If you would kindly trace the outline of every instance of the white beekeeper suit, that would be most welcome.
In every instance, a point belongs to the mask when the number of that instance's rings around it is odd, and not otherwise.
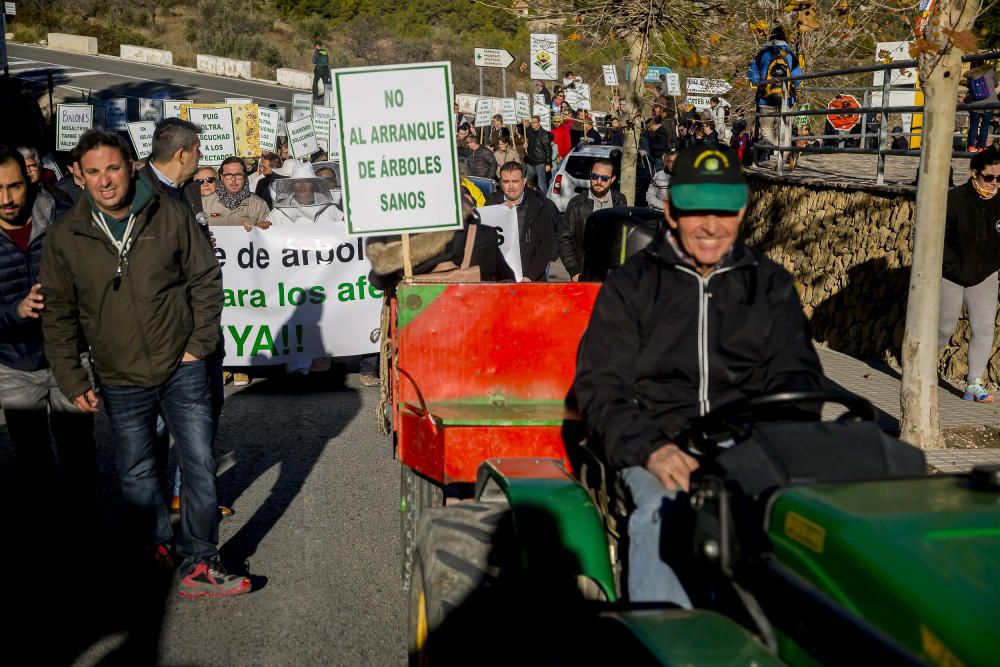
[[[288,160],[279,168],[272,170],[277,177],[270,186],[274,207],[266,220],[274,224],[331,223],[342,221],[344,217],[341,207],[341,190],[331,188],[331,183],[328,179],[317,176],[312,164]]]

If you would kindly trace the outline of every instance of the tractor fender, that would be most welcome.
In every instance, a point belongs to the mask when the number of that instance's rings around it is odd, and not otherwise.
[[[601,517],[590,495],[565,469],[559,460],[544,458],[488,459],[479,466],[475,497],[481,502],[506,502],[511,509],[514,529],[521,552],[522,565],[528,570],[542,567],[577,568],[578,584],[588,598],[614,602],[618,600],[608,542]]]

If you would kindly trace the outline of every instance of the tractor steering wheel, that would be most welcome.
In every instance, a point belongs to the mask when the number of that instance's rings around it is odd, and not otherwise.
[[[720,450],[720,444],[730,440],[737,443],[751,437],[762,417],[773,417],[780,408],[793,411],[792,420],[818,419],[818,414],[808,414],[800,404],[822,404],[831,403],[845,407],[847,411],[838,417],[837,421],[877,421],[877,411],[871,403],[862,397],[846,392],[810,389],[778,392],[735,400],[693,421],[684,434],[687,446],[696,453],[713,456]]]

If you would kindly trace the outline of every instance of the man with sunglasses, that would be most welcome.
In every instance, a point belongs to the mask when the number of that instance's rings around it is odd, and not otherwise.
[[[727,147],[697,146],[679,152],[664,214],[666,223],[651,243],[608,276],[598,295],[587,331],[581,340],[573,389],[588,436],[588,443],[610,468],[617,470],[636,507],[628,520],[628,591],[631,602],[670,602],[690,609],[689,597],[671,567],[660,558],[661,529],[682,506],[699,463],[680,437],[692,420],[734,400],[785,390],[818,389],[823,375],[791,274],[758,251],[738,241],[738,232],[747,207],[748,189],[737,154]]]
[[[967,385],[963,398],[970,401],[992,403],[995,397],[983,387],[982,379],[992,352],[995,328],[1000,260],[1000,198],[997,194],[1000,187],[1000,150],[986,150],[975,155],[970,164],[971,176],[968,182],[949,191],[946,215],[938,341],[939,350],[951,339],[964,302],[970,326]]]
[[[626,197],[612,187],[616,181],[613,163],[606,159],[598,159],[593,164],[590,175],[590,189],[577,195],[570,200],[562,217],[559,229],[559,255],[572,281],[578,281],[584,264],[584,229],[586,220],[594,211],[626,205]]]

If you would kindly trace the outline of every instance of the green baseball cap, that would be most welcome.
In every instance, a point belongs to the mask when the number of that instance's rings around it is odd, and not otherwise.
[[[715,145],[700,145],[686,148],[680,151],[673,169],[670,188],[670,202],[678,210],[738,211],[747,204],[748,190],[741,164],[735,151],[725,146]]]

